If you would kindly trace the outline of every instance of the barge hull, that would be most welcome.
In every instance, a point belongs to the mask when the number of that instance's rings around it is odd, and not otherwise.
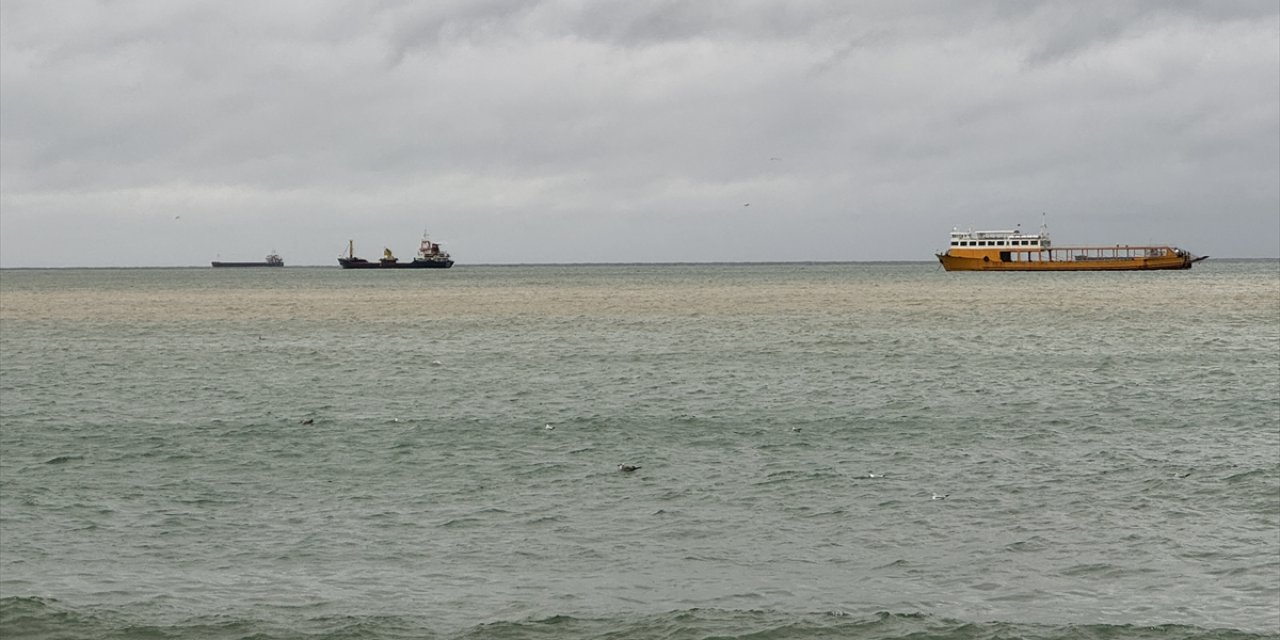
[[[938,259],[946,271],[1118,271],[1190,269],[1192,265],[1206,257],[1176,256],[1149,258],[1119,259],[1096,259],[1073,261],[1006,261],[938,254]]]

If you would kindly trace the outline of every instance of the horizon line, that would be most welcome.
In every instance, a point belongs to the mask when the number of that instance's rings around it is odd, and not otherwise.
[[[454,267],[526,267],[619,266],[698,266],[769,265],[824,265],[859,264],[934,264],[935,260],[898,260],[888,259],[886,260],[805,260],[783,261],[687,261],[639,262],[635,261],[621,262],[555,262],[539,263],[527,262],[455,263]],[[68,266],[0,266],[0,270],[112,269],[215,269],[210,265],[130,265],[96,266],[72,265]],[[1215,261],[1271,261],[1280,260],[1280,256],[1273,257],[1235,257],[1209,258]],[[282,268],[329,268],[342,270],[339,265],[323,264],[300,264],[277,267],[260,267],[269,269]]]

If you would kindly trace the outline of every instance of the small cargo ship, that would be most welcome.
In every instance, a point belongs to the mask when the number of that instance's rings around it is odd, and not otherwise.
[[[346,256],[339,256],[338,261],[342,269],[424,269],[433,268],[437,269],[450,268],[454,263],[447,251],[442,250],[439,244],[431,241],[425,233],[417,254],[411,262],[400,262],[393,254],[389,248],[384,249],[383,257],[377,261],[371,261],[355,256],[354,252],[353,241],[349,240]]]
[[[1043,224],[1038,233],[1024,233],[1020,229],[987,231],[953,230],[950,235],[950,246],[946,252],[935,254],[946,271],[1044,271],[1153,270],[1186,269],[1209,256],[1197,256],[1176,247],[1165,245],[1126,245],[1054,247],[1051,243],[1047,229]]]
[[[212,261],[212,267],[216,268],[229,267],[284,267],[284,260],[277,253],[271,253],[266,256],[264,261],[258,262],[236,262]]]

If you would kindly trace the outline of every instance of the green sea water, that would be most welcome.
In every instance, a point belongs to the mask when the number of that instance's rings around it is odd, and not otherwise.
[[[1233,638],[1280,637],[1280,262],[1209,260],[1186,272],[948,274],[927,263],[466,266],[431,272],[356,272],[334,268],[15,270],[0,271],[0,638]]]

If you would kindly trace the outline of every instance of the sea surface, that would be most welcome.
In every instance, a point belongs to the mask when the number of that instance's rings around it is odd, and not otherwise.
[[[1187,272],[949,274],[928,263],[459,266],[447,271],[346,272],[336,268],[6,270],[0,274],[0,638],[442,638],[668,638],[1219,639],[1280,637],[1280,261],[1208,261]]]

